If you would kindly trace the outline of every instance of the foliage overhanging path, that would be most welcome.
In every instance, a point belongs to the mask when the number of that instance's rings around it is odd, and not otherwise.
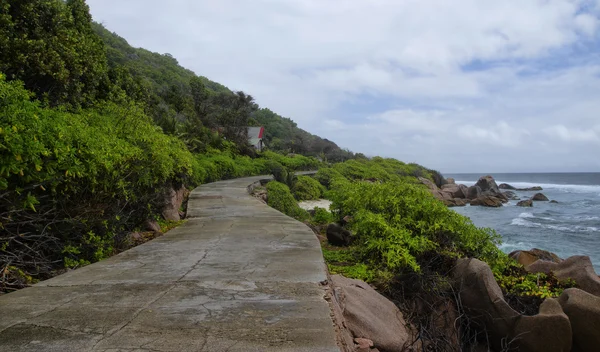
[[[192,192],[188,207],[190,219],[186,224],[157,239],[105,260],[48,280],[29,288],[0,296],[0,350],[32,351],[38,349],[62,351],[102,351],[114,349],[165,351],[175,348],[184,351],[338,351],[328,305],[319,282],[326,279],[325,268],[318,240],[308,227],[263,204],[248,194],[247,186],[265,177],[254,177],[205,184]]]

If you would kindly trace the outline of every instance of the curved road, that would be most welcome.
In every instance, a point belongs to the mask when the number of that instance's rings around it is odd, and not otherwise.
[[[254,177],[213,183],[201,186],[192,192],[188,207],[188,223],[159,238],[113,257],[40,283],[30,288],[0,296],[0,351],[58,351],[62,352],[99,351],[110,352],[183,351],[281,351],[338,352],[330,310],[319,282],[326,279],[325,268],[318,240],[308,227],[263,204],[247,193],[247,186],[262,178]]]

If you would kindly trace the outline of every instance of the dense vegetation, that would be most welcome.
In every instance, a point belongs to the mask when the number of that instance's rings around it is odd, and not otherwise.
[[[202,76],[198,77],[191,71],[179,66],[177,60],[169,54],[157,54],[144,49],[131,47],[126,40],[109,31],[99,24],[93,23],[93,29],[104,41],[111,74],[120,84],[128,95],[144,101],[148,107],[148,113],[162,127],[165,132],[179,135],[198,151],[203,151],[206,144],[210,144],[210,131],[221,128],[223,133],[230,139],[239,144],[244,141],[243,131],[230,130],[235,126],[264,126],[266,135],[264,141],[270,150],[319,157],[323,160],[336,161],[346,160],[353,157],[352,153],[338,147],[335,143],[311,134],[297,127],[296,123],[289,118],[285,118],[266,108],[261,108],[255,104],[252,97],[241,92],[232,92],[227,88]]]
[[[252,97],[242,92],[235,92],[179,66],[173,57],[130,47],[126,41],[93,22],[85,0],[4,1],[0,5],[0,200],[0,292],[13,290],[54,275],[62,269],[76,267],[108,257],[123,248],[128,232],[137,230],[146,219],[159,219],[165,196],[170,190],[228,178],[270,173],[274,169],[304,170],[317,168],[321,163],[315,158],[298,154],[286,156],[272,151],[257,154],[247,143],[246,127],[264,122],[270,140],[286,140],[293,134],[312,136],[297,128],[294,123],[258,106]],[[294,141],[294,149],[285,143],[273,143],[272,150],[300,152],[312,150],[312,154],[327,158],[324,153],[341,150],[332,143],[318,150],[307,145],[301,148]]]

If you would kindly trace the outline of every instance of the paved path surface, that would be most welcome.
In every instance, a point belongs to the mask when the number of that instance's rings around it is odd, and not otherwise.
[[[185,225],[170,232],[164,236],[103,261],[48,280],[27,289],[0,296],[0,352],[35,351],[124,351],[212,351],[275,351],[338,352],[328,304],[323,298],[324,292],[318,283],[326,279],[324,265],[318,241],[306,226],[270,208],[247,194],[246,187],[261,178],[246,178],[204,185],[192,192],[188,212],[190,219]]]

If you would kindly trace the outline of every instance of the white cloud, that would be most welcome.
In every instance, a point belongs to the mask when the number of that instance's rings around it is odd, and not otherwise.
[[[544,129],[544,132],[551,137],[555,137],[560,139],[566,142],[599,142],[600,138],[598,133],[595,129],[589,129],[585,130],[574,128],[569,128],[563,125],[554,125]]]
[[[372,0],[259,0],[253,1],[231,0],[174,0],[167,2],[156,0],[88,0],[94,17],[135,45],[174,55],[184,66],[234,89],[241,89],[255,96],[260,104],[297,121],[300,126],[358,152],[396,157],[451,171],[469,171],[493,165],[496,171],[518,170],[518,161],[526,157],[529,170],[600,169],[600,163],[586,149],[600,134],[595,128],[599,119],[600,68],[597,63],[600,3],[586,0],[460,0]],[[487,146],[486,159],[476,162],[461,155],[476,157],[481,146]],[[366,108],[360,106],[365,100],[371,101]]]

